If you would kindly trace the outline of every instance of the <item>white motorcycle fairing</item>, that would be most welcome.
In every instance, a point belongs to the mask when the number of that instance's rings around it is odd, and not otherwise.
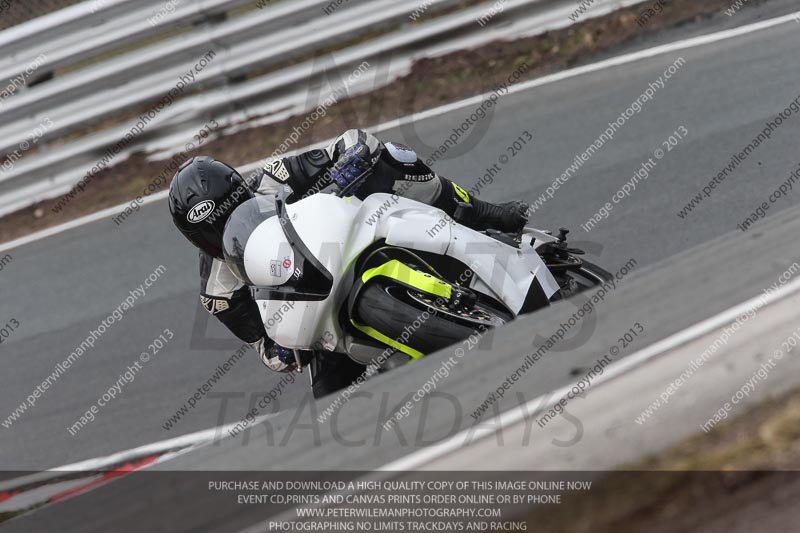
[[[354,197],[342,198],[328,194],[315,194],[291,204],[283,204],[282,218],[272,216],[258,225],[244,241],[243,259],[244,281],[256,287],[254,294],[269,337],[286,348],[346,351],[338,314],[354,283],[353,264],[366,248],[383,239],[389,245],[449,256],[463,263],[475,273],[471,287],[499,300],[516,316],[522,308],[535,279],[548,300],[558,289],[558,284],[532,245],[520,250],[456,223],[441,210],[416,201],[388,194],[372,194],[362,202]],[[325,273],[324,285],[330,289],[311,297],[292,292],[291,284],[304,276],[300,263],[308,255]],[[549,236],[540,232],[535,235],[538,241]],[[258,197],[243,204],[260,201]]]

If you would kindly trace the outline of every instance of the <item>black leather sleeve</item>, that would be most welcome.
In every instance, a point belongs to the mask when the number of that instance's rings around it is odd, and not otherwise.
[[[253,343],[263,339],[268,343],[272,343],[267,336],[256,302],[252,299],[248,287],[243,287],[233,292],[230,297],[226,298],[207,294],[205,291],[207,286],[213,260],[210,256],[200,253],[201,298],[201,302],[204,308],[224,325],[237,337],[244,342]]]
[[[286,157],[283,161],[289,172],[287,183],[295,194],[295,199],[311,193],[316,193],[331,184],[329,172],[333,163],[325,150],[312,150],[295,156]]]
[[[471,200],[471,196],[462,188],[458,186],[455,182],[446,178],[439,176],[438,179],[442,182],[441,192],[437,198],[431,204],[432,206],[441,209],[450,216],[454,215],[458,207],[458,203],[465,202],[465,198],[462,197],[455,191],[460,190],[462,194]]]
[[[252,343],[268,338],[256,303],[250,296],[249,291],[245,288],[235,292],[233,298],[225,299],[201,295],[201,300],[205,309],[221,322],[237,337],[244,342]]]

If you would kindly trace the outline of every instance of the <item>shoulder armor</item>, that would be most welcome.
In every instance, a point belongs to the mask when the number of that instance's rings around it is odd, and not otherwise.
[[[265,173],[277,181],[284,183],[288,182],[290,177],[290,173],[283,159],[278,159],[268,164],[264,169]]]
[[[399,143],[386,142],[384,145],[389,153],[389,155],[398,162],[406,164],[412,164],[417,162],[418,158],[416,152],[407,146]]]

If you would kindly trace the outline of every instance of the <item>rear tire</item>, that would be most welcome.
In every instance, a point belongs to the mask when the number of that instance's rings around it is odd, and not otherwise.
[[[567,271],[557,277],[561,289],[553,300],[565,299],[598,286],[613,279],[613,275],[600,267],[588,261],[582,261],[582,266],[575,271]]]

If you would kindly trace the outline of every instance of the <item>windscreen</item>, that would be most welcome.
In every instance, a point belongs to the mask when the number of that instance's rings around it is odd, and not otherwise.
[[[275,196],[260,195],[241,204],[231,215],[225,226],[223,237],[223,250],[226,263],[237,278],[248,285],[252,285],[246,274],[244,266],[244,255],[247,242],[254,231],[260,224],[273,216],[277,216]]]

